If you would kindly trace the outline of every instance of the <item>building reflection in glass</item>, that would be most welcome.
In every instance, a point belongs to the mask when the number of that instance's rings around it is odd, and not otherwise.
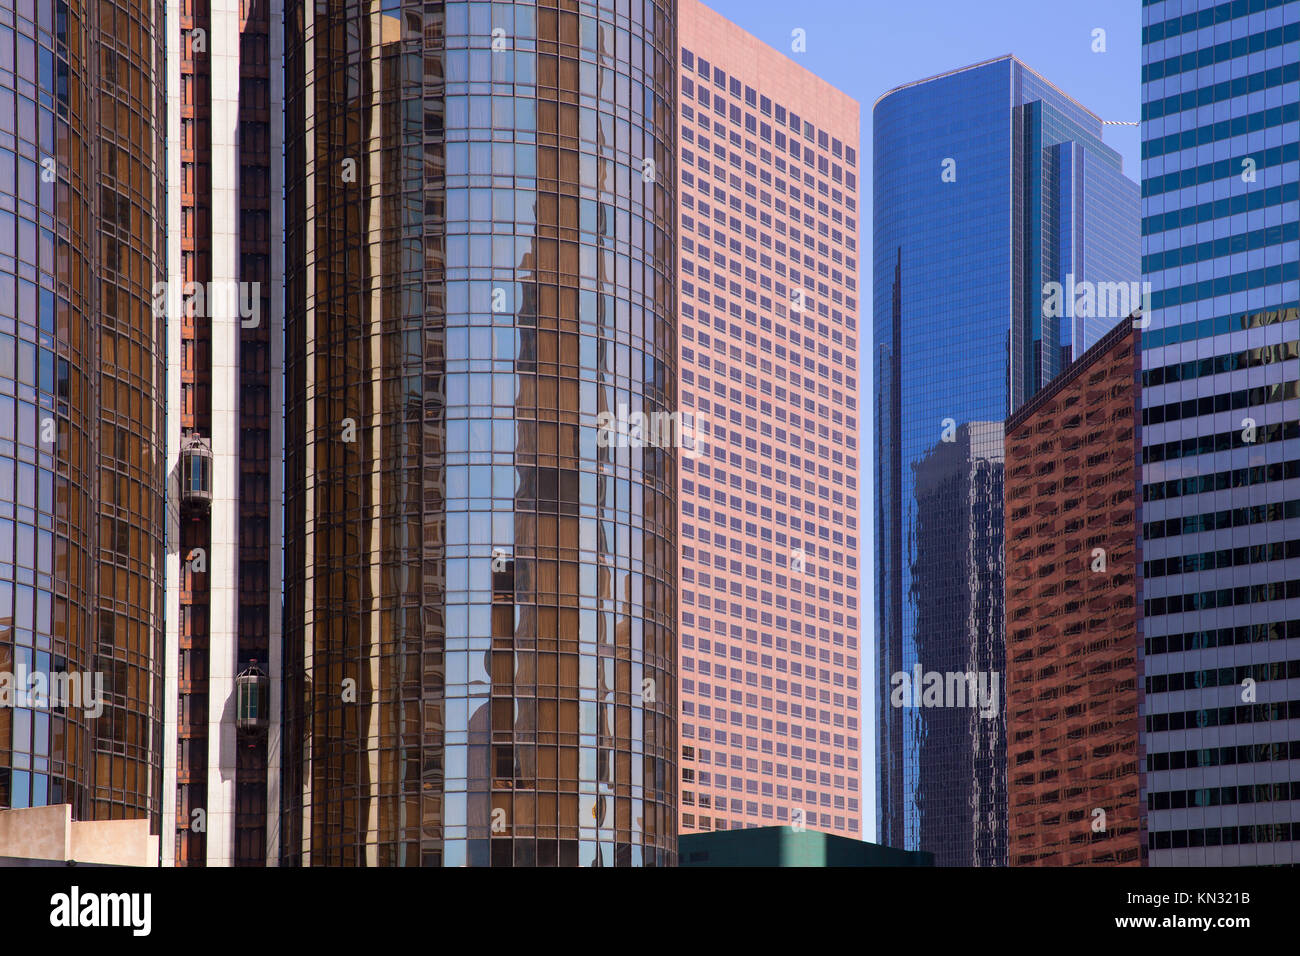
[[[163,503],[163,324],[153,310],[154,285],[163,278],[163,190],[162,3],[144,2],[118,8],[76,1],[16,0],[0,9],[0,671],[37,695],[15,694],[0,707],[0,810],[70,803],[74,820],[148,819],[155,835],[161,823]]]
[[[997,689],[997,712],[989,717],[968,699],[964,707],[946,699],[943,706],[904,710],[905,734],[913,758],[906,770],[913,776],[919,845],[936,848],[937,865],[998,865],[1006,859],[1005,696],[1005,656],[1003,626],[1003,427],[1001,422],[974,422],[956,427],[952,442],[940,441],[913,466],[916,518],[911,576],[916,615],[915,660],[904,660],[906,671],[919,664],[922,673],[969,674],[992,681],[984,686]]]
[[[345,865],[667,865],[675,861],[676,454],[670,449],[605,449],[597,444],[596,414],[621,404],[650,411],[676,409],[672,191],[674,30],[667,6],[648,5],[644,23],[580,6],[336,2],[289,5],[289,169],[307,172],[289,187],[289,278],[285,665],[286,743],[284,850],[288,862]]]
[[[934,851],[937,864],[1005,865],[1005,817],[989,808],[1004,804],[1004,784],[989,789],[983,766],[1004,756],[999,722],[979,721],[960,747],[962,714],[915,716],[889,704],[892,676],[917,664],[940,671],[925,655],[979,663],[996,643],[999,672],[1002,621],[992,608],[994,581],[972,577],[980,567],[1001,576],[1001,551],[986,551],[1003,519],[999,492],[991,497],[988,529],[971,514],[968,541],[944,541],[945,528],[958,535],[980,485],[976,471],[996,459],[977,452],[984,423],[1002,422],[1131,310],[1103,317],[1094,309],[1050,309],[1049,288],[1107,283],[1130,290],[1139,270],[1139,188],[1123,174],[1121,156],[1104,142],[1101,118],[1015,58],[1007,55],[888,91],[874,106],[874,298],[878,689],[878,838],[888,846]],[[938,479],[927,493],[914,486],[924,464],[927,473],[948,475],[961,495],[943,504]],[[942,433],[970,442],[973,457],[952,462],[957,449]],[[948,754],[949,766],[928,770],[920,765]]]

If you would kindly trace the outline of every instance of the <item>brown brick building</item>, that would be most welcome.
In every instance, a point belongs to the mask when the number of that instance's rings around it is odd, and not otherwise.
[[[1139,445],[1140,333],[1127,318],[1006,422],[1006,613],[1009,857],[1010,865],[1140,865],[1143,853],[1140,812],[1138,634],[1139,612]]]

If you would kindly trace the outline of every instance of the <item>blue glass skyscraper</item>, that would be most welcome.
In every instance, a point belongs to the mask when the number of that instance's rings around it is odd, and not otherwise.
[[[1013,57],[1003,57],[891,90],[874,108],[874,275],[878,701],[878,839],[892,846],[933,851],[939,865],[1001,865],[1006,861],[1005,705],[986,718],[975,708],[920,707],[900,689],[899,676],[930,672],[1002,672],[1005,658],[1002,617],[1002,421],[1136,305],[1130,292],[1139,276],[1138,189],[1122,172],[1120,156],[1102,142],[1102,120]]]
[[[1147,0],[1143,10],[1142,122],[1143,270],[1153,289],[1150,327],[1143,335],[1144,783],[1149,865],[1260,865],[1300,863],[1300,432],[1297,396],[1300,281],[1300,0]]]

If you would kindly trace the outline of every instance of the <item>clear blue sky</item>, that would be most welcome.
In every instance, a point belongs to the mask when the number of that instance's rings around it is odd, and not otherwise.
[[[1138,121],[1140,102],[1140,4],[1134,0],[907,0],[901,3],[866,0],[704,0],[708,6],[861,102],[861,214],[860,221],[861,356],[871,356],[871,203],[871,108],[878,96],[899,85],[1009,53],[1014,55],[1106,120]],[[870,363],[863,360],[860,405],[862,464],[861,517],[863,603],[862,607],[863,797],[864,838],[874,840],[875,823],[874,684],[874,509]],[[1107,127],[1106,142],[1124,154],[1125,172],[1136,181],[1140,178],[1138,127]],[[791,53],[791,32],[798,27],[806,32],[806,53]],[[1093,52],[1095,29],[1105,29],[1105,53]]]

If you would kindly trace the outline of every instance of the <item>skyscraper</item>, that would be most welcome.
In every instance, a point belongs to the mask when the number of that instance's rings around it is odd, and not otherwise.
[[[0,709],[0,810],[70,803],[72,821],[146,819],[157,835],[162,811],[163,506],[163,386],[162,319],[153,313],[153,288],[163,276],[163,99],[161,2],[116,8],[81,2],[19,0],[0,9],[0,672],[19,679]]]
[[[1131,313],[1138,274],[1137,186],[1123,176],[1119,155],[1102,142],[1102,120],[1013,57],[1004,57],[896,88],[878,99],[874,109],[874,282],[878,703],[878,840],[890,846],[934,851],[939,865],[997,865],[1006,862],[1004,714],[979,721],[977,734],[954,729],[972,715],[908,704],[909,694],[891,694],[915,673],[992,670],[984,679],[1002,678],[1002,421],[1117,321]]]
[[[1002,520],[1005,472],[1002,422],[971,421],[956,427],[952,441],[940,441],[912,466],[916,507],[911,567],[912,593],[917,599],[914,662],[909,683],[894,673],[885,692],[891,709],[916,707],[919,682],[925,735],[922,757],[916,764],[917,791],[925,797],[917,837],[922,848],[942,845],[956,830],[971,841],[968,851],[976,861],[996,860],[1005,853],[1006,753],[1002,676],[995,685],[987,675],[1004,675],[1003,620],[1004,539]],[[933,706],[924,699],[925,680],[934,674],[963,687],[963,706]],[[979,706],[981,676],[990,707]],[[963,772],[953,773],[954,761]]]
[[[155,300],[167,316],[169,523],[167,697],[165,787],[176,795],[164,811],[163,859],[167,865],[263,865],[275,856],[275,758],[279,730],[280,570],[281,357],[283,246],[280,178],[283,113],[278,65],[282,15],[279,0],[257,2],[168,0],[169,21],[178,25],[167,39],[169,166],[168,288]]]
[[[680,507],[682,556],[682,832],[791,824],[857,837],[861,830],[859,594],[858,282],[858,103],[695,0],[680,0],[680,158],[681,397],[683,410],[697,422],[692,453],[682,459]]]
[[[1006,423],[1006,648],[1008,856],[1010,865],[1139,865],[1143,858],[1138,719],[1140,683],[1138,668],[1140,553],[1138,538],[1138,479],[1140,322],[1127,317],[1015,413]]]
[[[1300,424],[1300,362],[1300,1],[1164,2],[1144,3],[1142,64],[1143,271],[1153,290],[1150,326],[1143,334],[1143,477],[1145,802],[1150,865],[1259,865],[1300,863],[1300,690]]]
[[[675,131],[676,30],[672,4],[545,4],[294,2],[287,3],[287,186],[285,700],[282,860],[296,865],[672,865],[676,856],[676,450],[663,447],[610,447],[597,423],[602,412],[664,413],[677,409]]]

